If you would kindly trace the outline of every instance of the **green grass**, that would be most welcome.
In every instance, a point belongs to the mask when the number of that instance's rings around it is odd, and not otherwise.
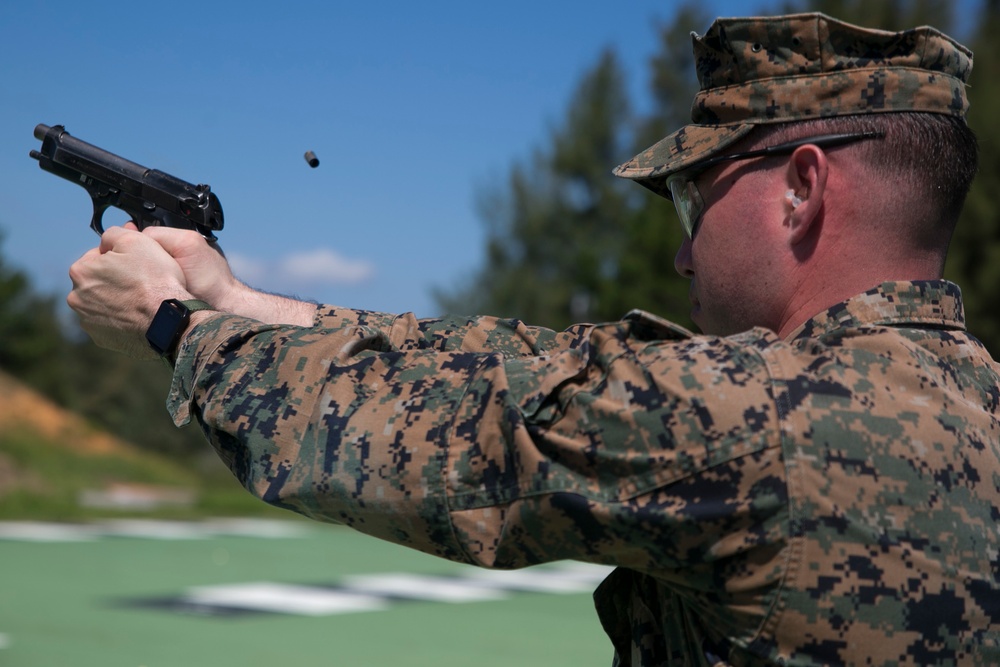
[[[0,433],[0,520],[16,519],[76,521],[107,517],[144,516],[158,518],[193,519],[207,516],[264,515],[288,517],[290,513],[269,507],[246,492],[220,463],[201,470],[190,461],[179,463],[160,455],[139,450],[109,454],[76,451],[65,444],[49,442],[34,433],[15,430]],[[84,491],[106,488],[110,484],[130,484],[194,491],[196,500],[192,506],[166,506],[151,510],[127,510],[83,507],[78,500]]]

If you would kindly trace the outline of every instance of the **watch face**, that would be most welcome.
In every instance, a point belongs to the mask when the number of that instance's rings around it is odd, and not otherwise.
[[[162,302],[146,333],[147,340],[153,349],[161,356],[172,354],[189,320],[190,312],[183,304],[176,300],[171,299]]]

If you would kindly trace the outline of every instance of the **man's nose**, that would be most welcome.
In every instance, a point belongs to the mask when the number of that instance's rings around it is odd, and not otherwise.
[[[683,277],[690,279],[694,277],[694,270],[691,250],[692,240],[686,237],[675,255],[674,266],[676,272]]]

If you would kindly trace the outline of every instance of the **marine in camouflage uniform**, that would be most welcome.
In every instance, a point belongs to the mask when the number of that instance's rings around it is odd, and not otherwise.
[[[599,613],[623,665],[702,665],[714,654],[734,665],[775,664],[999,664],[998,627],[1000,393],[997,366],[964,327],[960,294],[952,284],[887,283],[814,317],[785,342],[765,328],[726,338],[696,336],[652,315],[635,311],[621,322],[553,333],[503,319],[425,320],[346,310],[318,310],[316,327],[293,329],[232,317],[213,317],[187,337],[178,360],[169,406],[179,424],[196,414],[219,454],[249,490],[271,503],[456,561],[504,569],[571,558],[619,566],[595,594]]]
[[[728,336],[695,335],[649,313],[634,311],[618,322],[551,331],[493,318],[427,319],[319,306],[311,327],[270,324],[228,313],[200,317],[180,345],[168,405],[178,425],[197,419],[221,457],[249,490],[270,503],[455,561],[508,569],[568,558],[617,567],[595,593],[597,610],[615,649],[615,665],[1000,665],[1000,367],[965,328],[959,287],[942,280],[886,281],[809,316],[784,335],[763,326]],[[767,19],[721,19],[694,42],[702,88],[693,107],[693,122],[616,170],[662,195],[673,196],[666,179],[725,153],[762,124],[861,114],[918,111],[964,117],[971,53],[931,28],[891,33],[863,29],[811,14]]]

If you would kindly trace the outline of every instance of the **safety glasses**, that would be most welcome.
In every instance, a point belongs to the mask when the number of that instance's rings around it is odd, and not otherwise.
[[[705,171],[723,162],[789,154],[801,146],[812,145],[822,148],[834,147],[867,139],[883,137],[883,132],[869,131],[867,132],[830,134],[807,137],[760,149],[745,152],[713,157],[703,161],[686,170],[668,177],[666,183],[682,226],[689,239],[694,239],[705,205],[695,181]]]

